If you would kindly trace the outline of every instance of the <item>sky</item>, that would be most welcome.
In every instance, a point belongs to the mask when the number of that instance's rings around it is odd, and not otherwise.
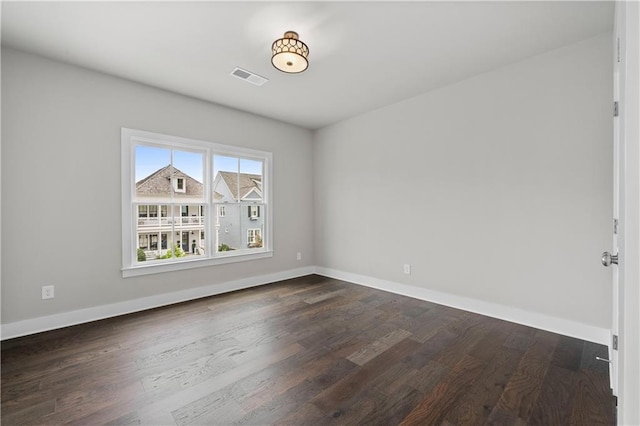
[[[171,163],[171,155],[173,150],[173,166],[202,183],[204,179],[204,155],[200,153],[139,145],[135,149],[135,181],[137,182]],[[262,174],[262,162],[258,161],[233,157],[214,155],[214,173],[213,178],[220,171],[225,171],[258,174]]]

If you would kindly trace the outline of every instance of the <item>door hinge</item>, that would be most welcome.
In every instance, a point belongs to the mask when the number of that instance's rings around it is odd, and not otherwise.
[[[612,349],[617,351],[618,349],[618,337],[617,335],[613,335],[612,338]]]
[[[619,115],[619,105],[617,101],[614,102],[614,107],[613,109],[614,113],[614,117],[618,117]]]
[[[616,41],[616,46],[617,62],[620,63],[620,38],[618,37]]]
[[[613,219],[613,233],[617,235],[618,234],[619,224],[619,223],[618,219]]]

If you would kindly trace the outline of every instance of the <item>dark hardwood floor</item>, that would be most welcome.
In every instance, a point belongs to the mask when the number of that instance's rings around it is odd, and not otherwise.
[[[434,425],[615,425],[614,401],[608,386],[608,366],[594,357],[608,357],[604,346],[315,275],[260,287],[2,342],[2,424],[109,424],[118,425],[141,424],[213,425],[246,424],[321,425],[327,424]]]

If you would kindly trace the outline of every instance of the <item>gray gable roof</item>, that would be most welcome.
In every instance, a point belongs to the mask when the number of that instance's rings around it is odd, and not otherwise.
[[[202,197],[203,193],[203,184],[194,179],[171,165],[167,165],[148,176],[142,179],[136,183],[136,194],[139,196],[165,196],[173,192],[173,197]],[[185,179],[185,192],[174,192],[171,183],[171,174],[173,169],[173,177],[181,177]]]
[[[234,199],[235,200],[242,199],[248,195],[253,190],[257,192],[261,199],[262,195],[262,176],[260,175],[243,173],[229,172],[220,171],[219,173],[229,189]],[[239,191],[240,196],[237,195]]]

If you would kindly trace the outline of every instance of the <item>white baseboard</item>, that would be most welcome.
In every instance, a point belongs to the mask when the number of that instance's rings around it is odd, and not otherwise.
[[[310,266],[301,268],[226,282],[199,287],[126,301],[67,312],[3,324],[2,323],[0,340],[4,340],[98,320],[141,311],[182,302],[243,289],[312,274],[315,268]]]
[[[609,346],[611,334],[610,330],[589,325],[570,320],[550,316],[507,306],[436,291],[414,286],[341,271],[317,266],[314,271],[316,274],[345,281],[389,292],[435,303],[500,319],[600,344]]]
[[[224,293],[262,285],[315,273],[324,276],[338,279],[365,286],[480,314],[528,326],[609,346],[610,340],[610,330],[592,326],[577,322],[511,307],[431,290],[423,288],[327,268],[310,266],[292,270],[242,279],[169,293],[162,294],[116,303],[2,324],[0,340],[4,340],[131,313]]]

